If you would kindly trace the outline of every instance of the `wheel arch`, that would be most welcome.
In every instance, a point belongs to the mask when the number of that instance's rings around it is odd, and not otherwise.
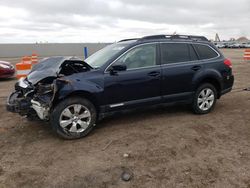
[[[100,108],[99,109],[99,104],[97,99],[95,95],[87,91],[79,90],[75,90],[77,91],[73,91],[65,96],[64,96],[53,101],[53,107],[54,107],[62,101],[68,98],[73,97],[81,97],[86,99],[90,101],[94,106],[97,112],[99,112]]]
[[[195,86],[195,90],[197,90],[199,86],[201,86],[203,84],[208,83],[213,85],[217,91],[217,98],[219,99],[221,97],[222,85],[218,78],[213,77],[209,76],[207,77],[205,77],[199,80]]]

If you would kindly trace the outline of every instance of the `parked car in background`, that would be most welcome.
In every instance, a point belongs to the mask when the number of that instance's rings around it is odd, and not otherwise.
[[[227,46],[227,48],[240,48],[240,44],[238,43],[229,43]]]
[[[241,43],[240,46],[240,48],[246,48],[247,43]]]
[[[244,48],[250,48],[250,43],[244,43]]]
[[[226,48],[230,48],[231,44],[232,43],[224,43],[225,47]]]
[[[126,39],[108,46],[92,55],[84,61],[75,58],[63,57],[54,57],[46,59],[37,64],[26,78],[18,81],[15,86],[15,91],[9,96],[7,104],[7,109],[12,112],[17,112],[22,115],[31,116],[36,116],[45,121],[50,121],[51,125],[56,133],[66,139],[72,139],[84,137],[93,129],[97,121],[98,117],[104,117],[106,113],[117,111],[130,109],[136,107],[140,107],[165,103],[170,104],[189,104],[195,114],[206,114],[212,111],[215,106],[217,100],[223,95],[231,91],[234,80],[231,61],[223,56],[221,52],[210,42],[205,37],[201,36],[169,35],[156,35],[135,39]]]
[[[218,44],[214,45],[218,48],[225,48],[225,45],[223,44],[216,43]]]
[[[233,45],[232,43],[232,48],[241,48],[242,45],[239,43],[234,43]]]
[[[4,61],[0,61],[0,78],[8,78],[13,77],[15,73],[15,69],[13,65],[11,63]]]

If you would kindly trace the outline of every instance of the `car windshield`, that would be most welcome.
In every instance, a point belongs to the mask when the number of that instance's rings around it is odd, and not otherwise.
[[[127,41],[125,42],[115,43],[108,46],[98,51],[86,59],[84,61],[94,68],[98,68],[105,64],[106,62],[120,51],[134,41]]]

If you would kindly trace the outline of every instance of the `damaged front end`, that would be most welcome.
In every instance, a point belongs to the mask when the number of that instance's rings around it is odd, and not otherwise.
[[[35,86],[34,86],[27,81],[27,79],[22,78],[16,83],[15,87],[15,91],[8,97],[6,106],[8,111],[16,113],[18,113],[22,116],[26,116],[32,118],[38,117],[42,120],[49,120],[49,113],[53,100],[56,91],[54,88],[54,84],[47,84],[39,83]]]
[[[37,87],[37,88],[36,92],[34,96],[31,100],[31,107],[35,110],[38,117],[42,120],[49,120],[49,112],[52,106],[52,103],[56,92],[54,84],[43,84],[39,83]]]
[[[28,114],[32,114],[32,109],[28,108],[31,106],[31,100],[33,96],[34,90],[34,88],[23,78],[21,78],[15,85],[15,91],[9,95],[8,99],[7,100],[7,104],[6,106],[8,111],[18,113],[23,116]]]
[[[32,119],[37,118],[47,121],[49,120],[50,113],[54,103],[57,92],[61,85],[64,84],[63,77],[77,73],[87,71],[91,69],[88,65],[78,59],[60,57],[46,59],[37,65],[26,78],[21,78],[15,85],[15,91],[8,97],[6,106],[7,110],[14,113],[18,113],[22,116],[28,117]],[[48,65],[54,63],[50,66]]]

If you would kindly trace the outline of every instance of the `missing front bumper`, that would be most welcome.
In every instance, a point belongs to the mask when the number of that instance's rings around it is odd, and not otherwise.
[[[38,116],[41,120],[49,120],[49,107],[45,106],[44,106],[39,102],[34,100],[31,100],[31,104],[32,104],[31,106],[36,112]]]
[[[12,93],[11,93],[7,99],[6,108],[9,111],[15,113],[19,113],[21,115],[27,115],[30,109],[30,107],[31,103],[30,103],[29,99],[27,99],[19,96],[21,95],[20,92],[16,91]]]

